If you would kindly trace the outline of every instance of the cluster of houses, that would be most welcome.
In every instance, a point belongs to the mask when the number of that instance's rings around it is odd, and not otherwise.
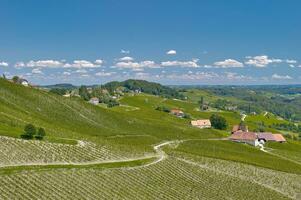
[[[203,129],[204,128],[211,128],[211,123],[209,119],[199,119],[197,120],[192,120],[191,123],[192,126]],[[186,115],[185,114],[182,110],[178,109],[171,109],[170,112],[171,114],[176,116],[182,118]]]
[[[254,132],[250,132],[248,131],[248,127],[243,125],[234,125],[236,126],[233,126],[231,137],[230,135],[229,140],[236,142],[244,143],[249,144],[255,146],[257,146],[265,144],[267,142],[277,142],[281,143],[286,142],[286,140],[283,136],[282,134],[275,134],[268,132],[259,132],[261,133]]]

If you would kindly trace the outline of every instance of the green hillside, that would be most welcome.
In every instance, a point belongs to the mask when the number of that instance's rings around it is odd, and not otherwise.
[[[301,152],[299,141],[290,140],[285,144],[269,144],[266,152],[245,144],[234,143],[226,140],[232,125],[239,123],[242,116],[237,112],[218,110],[210,110],[201,111],[195,95],[197,91],[186,100],[180,100],[143,93],[134,94],[130,93],[126,94],[119,100],[120,105],[112,108],[106,108],[99,105],[93,105],[77,97],[66,98],[37,88],[25,87],[0,78],[0,185],[0,199],[148,199],[243,199],[247,196],[253,199],[298,199],[300,190],[301,170],[300,156]],[[228,130],[203,129],[195,128],[190,125],[190,119],[207,119],[214,113],[224,117],[229,124]],[[28,122],[45,129],[47,134],[44,140],[26,140],[19,138],[25,126]],[[278,119],[272,115],[268,118],[262,115],[246,116],[246,122],[252,127],[256,127],[256,123],[263,120],[268,126]],[[181,109],[192,118],[179,118],[166,112],[155,110],[159,105],[172,109]],[[203,91],[202,95],[209,94]],[[213,95],[211,99],[217,98]]]

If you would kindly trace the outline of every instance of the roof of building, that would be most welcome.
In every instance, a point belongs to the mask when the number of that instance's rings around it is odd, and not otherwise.
[[[269,132],[261,132],[263,133],[258,133],[258,139],[263,139],[267,141],[275,141],[275,138],[273,134]]]
[[[89,100],[92,101],[99,101],[99,98],[95,97],[93,97]]]
[[[283,136],[282,134],[273,134],[273,135],[275,139],[275,141],[280,142],[285,142],[286,140]]]
[[[178,109],[171,109],[170,113],[171,112],[172,113],[179,114],[183,114],[184,112]]]
[[[239,125],[234,125],[232,129],[232,132],[235,132],[239,130]]]
[[[194,126],[211,126],[211,123],[209,119],[202,119],[198,120],[195,120],[191,121],[191,125]]]
[[[232,134],[229,138],[229,139],[234,140],[248,140],[253,141],[257,139],[257,134],[253,132],[236,132]]]

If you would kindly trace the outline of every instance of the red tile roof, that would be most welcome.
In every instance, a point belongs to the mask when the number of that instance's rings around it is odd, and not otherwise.
[[[182,111],[178,109],[172,109],[170,112],[174,114],[183,114],[183,111]]]
[[[229,138],[231,140],[243,140],[241,141],[246,140],[255,141],[257,138],[257,134],[253,132],[236,132],[232,134]]]
[[[263,132],[258,134],[258,139],[263,139],[267,141],[275,141],[275,138],[273,134],[268,132]]]
[[[286,140],[283,136],[282,134],[274,134],[275,141],[280,142],[285,142]]]

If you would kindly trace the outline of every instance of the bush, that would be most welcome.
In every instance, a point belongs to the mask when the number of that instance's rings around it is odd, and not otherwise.
[[[216,129],[224,130],[226,129],[228,125],[226,119],[224,117],[214,114],[212,116],[211,114],[210,120],[212,127],[214,127]]]
[[[187,119],[191,119],[191,115],[187,113],[185,113],[183,118]]]
[[[39,129],[36,135],[35,136],[36,139],[38,140],[42,140],[46,134],[45,130],[43,128],[39,128]]]
[[[34,125],[30,124],[27,124],[24,129],[24,132],[21,136],[21,138],[26,139],[32,139],[36,133],[36,129]]]
[[[107,107],[110,108],[114,107],[115,106],[119,106],[119,103],[118,102],[114,100],[110,100],[107,104]]]
[[[163,106],[158,106],[157,105],[156,110],[165,112],[169,113],[170,111],[171,110],[167,107]]]

